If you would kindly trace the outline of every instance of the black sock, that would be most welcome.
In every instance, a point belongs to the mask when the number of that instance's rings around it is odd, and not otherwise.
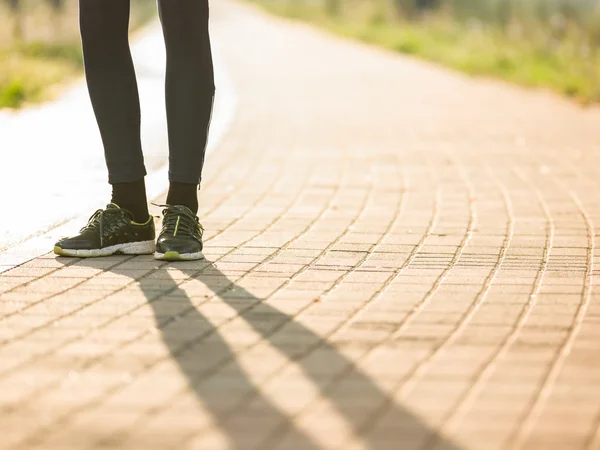
[[[166,201],[168,205],[182,205],[187,207],[195,214],[197,214],[198,208],[198,200],[197,193],[198,185],[196,184],[174,182],[170,182],[168,194]]]
[[[112,198],[111,202],[116,204],[121,208],[125,209],[132,213],[134,220],[139,223],[146,223],[149,217],[144,178],[133,182],[119,183],[112,184]]]

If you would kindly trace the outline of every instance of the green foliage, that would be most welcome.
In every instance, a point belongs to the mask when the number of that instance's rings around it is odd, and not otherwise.
[[[491,75],[529,86],[547,87],[585,102],[600,102],[600,54],[597,48],[600,43],[600,0],[340,0],[340,7],[335,19],[325,12],[324,0],[251,0],[276,13],[321,24],[335,32],[402,53],[413,55],[444,64],[473,75]],[[293,4],[293,15],[288,14]]]
[[[80,43],[77,0],[19,0],[18,8],[4,0],[0,0],[0,86],[0,108],[17,108],[29,103],[47,100],[60,91],[56,88],[67,80],[82,73],[83,59]],[[131,30],[135,30],[155,16],[156,6],[154,0],[132,0]]]
[[[0,86],[0,105],[2,105],[11,108],[17,108],[22,104],[26,97],[26,90],[21,80],[13,79],[8,85],[4,86]]]
[[[35,58],[41,58],[57,60],[74,63],[78,66],[83,66],[83,56],[79,45],[74,43],[69,44],[59,43],[52,43],[48,44],[43,42],[38,41],[25,44],[21,44],[16,48],[25,56]]]

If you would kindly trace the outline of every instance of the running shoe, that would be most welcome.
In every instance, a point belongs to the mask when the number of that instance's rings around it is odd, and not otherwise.
[[[203,247],[202,237],[204,230],[197,216],[187,207],[180,205],[158,205],[165,208],[163,211],[163,220],[162,229],[157,240],[156,247],[155,258],[159,260],[175,261],[186,260],[184,261],[203,259],[202,251]]]
[[[149,216],[148,220],[144,223],[135,222],[132,215],[129,211],[120,208],[112,202],[104,210],[100,209],[91,216],[88,222],[80,231],[78,235],[61,239],[55,244],[54,253],[61,256],[84,257],[97,257],[118,254],[129,254],[133,255],[152,254],[155,249],[155,230],[153,217]]]

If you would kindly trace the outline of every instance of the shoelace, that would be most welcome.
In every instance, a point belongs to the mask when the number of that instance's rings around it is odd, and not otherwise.
[[[162,211],[163,217],[163,221],[162,230],[175,236],[179,234],[197,237],[198,234],[201,238],[205,229],[201,225],[197,216],[196,216],[189,210],[175,206],[165,205],[154,205],[156,206],[166,208]]]
[[[81,233],[87,231],[92,230],[98,233],[100,237],[100,245],[103,247],[104,221],[107,216],[114,215],[118,215],[125,216],[125,212],[121,209],[113,208],[108,208],[106,209],[100,209],[95,212],[90,218],[87,223],[80,231]]]

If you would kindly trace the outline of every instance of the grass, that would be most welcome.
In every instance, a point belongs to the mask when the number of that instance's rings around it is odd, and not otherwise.
[[[469,74],[492,76],[527,86],[549,88],[584,103],[596,103],[600,101],[600,59],[594,45],[590,45],[577,29],[567,30],[562,39],[555,39],[542,27],[521,27],[521,33],[509,32],[499,26],[489,26],[479,21],[470,23],[456,20],[443,12],[437,12],[417,20],[404,20],[382,7],[383,3],[358,1],[348,2],[351,6],[351,12],[328,13],[321,0],[304,1],[296,0],[251,0],[272,13],[318,25],[340,35],[377,45],[400,53],[412,55],[445,65]],[[527,29],[528,34],[524,35],[522,29]]]
[[[0,74],[0,107],[17,108],[27,103],[39,102],[51,98],[58,90],[60,83],[80,74],[83,64],[81,53],[77,45],[61,44],[47,44],[40,42],[17,45],[3,52],[3,62]]]
[[[7,10],[5,6],[0,6],[0,74],[0,108],[16,109],[26,105],[38,103],[52,99],[60,92],[65,83],[81,75],[83,70],[83,60],[78,29],[77,2],[73,0],[68,0],[63,10],[57,13],[37,0],[29,0],[20,16],[21,32],[15,33],[16,18],[14,13]],[[154,16],[154,2],[145,0],[133,1],[132,25],[131,30],[137,29]]]

